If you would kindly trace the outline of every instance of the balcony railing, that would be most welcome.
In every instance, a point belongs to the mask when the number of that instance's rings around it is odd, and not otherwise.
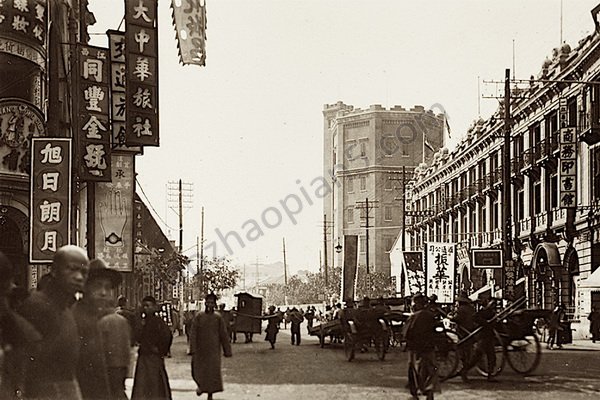
[[[555,208],[551,210],[552,216],[552,227],[563,225],[566,223],[566,218],[567,214],[566,209],[562,208]]]
[[[531,220],[530,218],[520,219],[519,224],[520,232],[530,232],[531,228]]]
[[[536,225],[535,230],[536,232],[540,232],[545,230],[547,226],[547,220],[548,214],[547,212],[543,212],[541,213],[536,215],[535,218]]]

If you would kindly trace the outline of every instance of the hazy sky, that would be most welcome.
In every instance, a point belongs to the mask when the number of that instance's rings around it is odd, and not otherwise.
[[[217,242],[217,253],[228,255],[217,234],[236,231],[243,240],[244,248],[231,236],[228,241],[236,263],[270,263],[282,260],[282,238],[286,237],[287,259],[291,270],[305,269],[318,270],[322,236],[322,202],[315,192],[318,183],[310,183],[322,176],[323,104],[341,101],[363,109],[376,103],[386,107],[441,104],[448,114],[452,133],[450,148],[464,135],[471,122],[478,117],[478,76],[483,80],[503,80],[505,68],[513,68],[513,39],[516,52],[516,77],[526,79],[539,73],[543,61],[560,43],[560,0],[471,1],[239,0],[207,0],[207,67],[180,66],[168,0],[159,0],[160,53],[160,148],[147,148],[144,155],[136,158],[138,179],[158,215],[170,225],[164,232],[173,239],[178,239],[178,217],[166,204],[166,182],[180,179],[194,184],[194,206],[184,214],[184,250],[193,247],[200,232],[200,209],[205,206],[205,243]],[[594,28],[590,12],[599,0],[563,0],[563,39],[573,47]],[[118,27],[123,17],[123,0],[90,0],[90,8],[98,21],[89,31],[98,34]],[[280,201],[293,194],[302,200],[302,209],[291,222]],[[479,102],[484,119],[497,108],[496,99],[483,99]],[[104,35],[92,35],[92,45],[108,45]],[[492,93],[492,86],[481,83],[481,93]],[[288,197],[290,210],[298,205]],[[195,257],[195,249],[185,253]]]

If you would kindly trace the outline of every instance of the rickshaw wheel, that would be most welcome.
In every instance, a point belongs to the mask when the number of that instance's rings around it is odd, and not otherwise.
[[[541,347],[539,339],[536,335],[528,335],[523,338],[510,340],[506,347],[507,353],[507,360],[512,369],[516,372],[523,375],[528,374],[535,370],[539,364],[541,357]]]
[[[441,380],[444,380],[454,375],[458,367],[459,362],[459,358],[456,349],[450,349],[446,351],[436,351],[436,358],[438,371],[438,375]]]
[[[344,350],[345,356],[347,360],[349,362],[353,360],[355,355],[354,344],[350,336],[346,335],[344,338]]]

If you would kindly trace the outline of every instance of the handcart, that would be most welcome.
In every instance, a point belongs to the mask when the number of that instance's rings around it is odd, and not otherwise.
[[[356,351],[365,349],[372,344],[374,345],[378,358],[383,361],[389,345],[389,330],[384,317],[385,312],[374,308],[348,308],[340,311],[340,318],[344,339],[344,348],[346,359],[351,362],[354,359]]]

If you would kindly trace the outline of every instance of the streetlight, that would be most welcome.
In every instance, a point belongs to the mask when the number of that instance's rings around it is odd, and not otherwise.
[[[338,241],[336,247],[335,245],[335,250],[338,254],[342,252],[342,244],[341,246],[339,238],[338,236]]]

